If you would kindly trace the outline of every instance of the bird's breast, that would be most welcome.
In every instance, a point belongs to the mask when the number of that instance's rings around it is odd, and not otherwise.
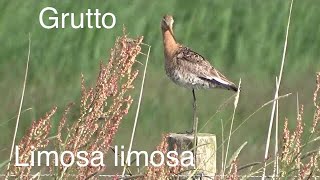
[[[186,72],[180,69],[175,69],[171,70],[166,68],[166,73],[169,78],[176,84],[183,87],[191,89],[204,89],[213,88],[212,84],[208,83],[209,82],[204,81],[198,77],[194,74]]]

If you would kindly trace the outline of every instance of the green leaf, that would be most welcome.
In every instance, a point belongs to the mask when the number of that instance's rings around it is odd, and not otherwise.
[[[243,143],[234,153],[231,157],[229,161],[228,162],[226,167],[229,168],[232,162],[236,159],[237,159],[240,153],[244,147],[247,143],[247,141]]]

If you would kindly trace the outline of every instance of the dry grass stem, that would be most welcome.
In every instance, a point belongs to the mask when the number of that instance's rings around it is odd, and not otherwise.
[[[288,18],[286,32],[285,40],[283,50],[281,65],[280,71],[279,73],[279,77],[276,88],[274,99],[276,99],[278,98],[279,90],[282,78],[283,71],[286,54],[287,47],[288,37],[290,26],[291,17],[293,2],[293,0],[291,0]],[[276,105],[276,101],[274,101],[273,104],[270,120],[270,121],[267,138],[266,146],[265,150],[264,161],[266,161],[268,157],[269,153],[269,149],[271,134],[271,132],[273,124],[274,117]],[[262,176],[262,180],[266,179],[265,178],[266,172],[266,162],[265,162]]]
[[[20,103],[17,117],[15,129],[13,137],[11,149],[10,153],[9,162],[7,167],[7,171],[9,171],[10,165],[12,160],[14,148],[15,147],[16,135],[18,130],[20,118],[22,106],[24,99],[24,97],[26,85],[28,74],[29,64],[30,60],[31,48],[31,36],[29,32],[29,38],[28,51],[27,62],[26,66],[24,79],[22,91]]]
[[[144,91],[144,85],[146,74],[148,63],[149,58],[150,54],[151,46],[147,45],[148,47],[148,51],[145,66],[143,74],[143,76],[141,84],[140,93],[137,108],[134,123],[132,131],[132,133],[129,146],[128,153],[126,154],[130,154],[132,147],[133,142],[136,129],[136,127],[139,115],[141,102],[143,93]],[[127,165],[125,165],[122,172],[122,177],[124,176]],[[126,164],[128,163],[128,159],[126,159]],[[129,157],[128,155],[127,157]]]

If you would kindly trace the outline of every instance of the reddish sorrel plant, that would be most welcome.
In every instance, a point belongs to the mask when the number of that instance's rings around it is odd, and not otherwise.
[[[229,172],[226,177],[226,179],[233,180],[239,179],[238,171],[237,170],[238,168],[236,160],[232,161],[229,171]]]
[[[31,152],[34,151],[45,148],[49,143],[48,137],[51,127],[51,123],[50,121],[52,117],[55,113],[57,109],[55,106],[54,108],[43,117],[41,118],[37,121],[33,122],[31,126],[27,132],[23,137],[18,145],[19,157],[19,162],[24,163],[29,163],[31,160]],[[28,179],[31,172],[32,166],[22,167],[14,166],[13,163],[12,164],[7,175],[12,175],[21,179]]]
[[[33,123],[29,130],[22,139],[18,145],[19,149],[19,162],[28,164],[31,160],[31,151],[40,150],[45,150],[46,147],[56,147],[57,152],[69,151],[75,154],[80,151],[85,151],[89,153],[85,157],[90,161],[93,157],[90,152],[99,151],[106,155],[109,149],[117,131],[120,123],[124,116],[127,115],[133,100],[128,91],[134,88],[133,83],[138,74],[138,70],[132,70],[137,57],[141,50],[142,37],[131,39],[124,35],[116,40],[114,48],[111,51],[111,55],[107,64],[100,63],[100,70],[95,87],[87,89],[82,75],[81,88],[80,113],[75,121],[71,121],[67,116],[73,104],[68,105],[63,114],[59,124],[58,131],[53,138],[48,138],[51,128],[51,119],[57,108],[55,107],[41,119]],[[20,179],[30,179],[35,174],[41,174],[50,172],[51,175],[59,179],[65,179],[74,178],[79,179],[98,178],[94,175],[104,170],[105,166],[93,166],[79,167],[76,164],[69,167],[64,167],[60,164],[56,167],[51,161],[49,169],[35,169],[31,166],[25,167],[17,167],[11,162],[10,168],[7,174],[7,179],[10,175]],[[64,161],[67,165],[71,160],[71,156],[64,156]]]
[[[181,167],[180,161],[177,166],[170,167],[165,163],[158,167],[155,167],[151,165],[149,165],[145,174],[144,175],[143,179],[149,180],[150,179],[159,179],[163,180],[170,179],[178,179],[179,174],[182,170],[182,165]],[[165,155],[168,151],[168,141],[167,143],[168,134],[166,134],[162,136],[162,139],[160,143],[156,148],[156,150],[161,152]],[[155,156],[154,159],[154,161],[157,165],[161,161],[159,156]],[[173,161],[168,159],[169,163],[173,164]],[[176,151],[176,145],[173,150]],[[174,157],[178,159],[180,158],[176,156],[175,156]]]
[[[288,125],[288,119],[285,119],[283,137],[283,141],[282,152],[280,158],[280,177],[289,177],[299,179],[308,179],[314,176],[318,176],[320,172],[319,167],[320,163],[320,147],[318,146],[314,149],[314,142],[319,141],[320,137],[319,125],[320,115],[320,103],[318,99],[320,95],[320,73],[317,73],[316,88],[314,95],[313,101],[315,109],[314,116],[312,123],[311,130],[309,131],[305,130],[303,120],[303,108],[302,104],[298,113],[296,127],[294,131],[290,132]],[[306,148],[311,146],[314,150],[307,152],[305,152]],[[307,136],[306,140],[302,139],[302,134],[305,132]]]

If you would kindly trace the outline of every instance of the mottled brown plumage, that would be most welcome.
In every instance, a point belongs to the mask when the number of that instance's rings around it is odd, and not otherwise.
[[[239,91],[235,84],[228,80],[226,77],[213,67],[211,65],[204,57],[190,49],[176,42],[173,31],[173,23],[174,21],[172,16],[166,14],[161,21],[161,26],[163,38],[164,51],[165,61],[165,68],[167,76],[174,82],[179,85],[188,88],[192,89],[193,97],[193,117],[194,123],[192,131],[196,134],[197,128],[196,106],[196,102],[195,89],[199,89],[220,88],[235,91]]]
[[[173,34],[173,28],[172,30],[174,20],[173,20],[172,16],[166,15],[161,22],[161,26],[163,37],[165,60],[165,67],[166,73],[171,80],[177,84],[188,88],[195,89],[203,89],[214,88],[216,87],[236,91],[239,89],[222,74],[217,70],[202,56],[189,48],[177,43]]]

